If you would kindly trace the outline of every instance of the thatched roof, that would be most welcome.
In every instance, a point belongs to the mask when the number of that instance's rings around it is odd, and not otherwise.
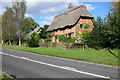
[[[55,29],[63,28],[67,26],[70,26],[76,24],[76,22],[80,19],[81,15],[83,17],[88,17],[93,18],[93,17],[86,8],[86,6],[82,4],[78,6],[73,8],[69,9],[63,13],[54,17],[54,19],[50,25],[47,30],[48,31],[57,30]]]

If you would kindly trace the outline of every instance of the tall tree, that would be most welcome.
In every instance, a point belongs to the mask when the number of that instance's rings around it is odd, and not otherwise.
[[[120,34],[120,21],[119,23],[120,19],[120,0],[119,2],[115,2],[111,3],[111,7],[109,11],[107,16],[106,17],[104,21],[100,19],[97,19],[97,20],[94,26],[95,26],[92,32],[91,38],[90,41],[90,46],[92,46],[94,48],[98,49],[103,48],[107,48],[108,51],[113,55],[118,58],[118,56],[112,53],[111,49],[118,48],[116,49],[120,49],[120,43],[119,45],[120,41],[120,36],[119,38]]]
[[[32,31],[38,26],[39,26],[39,24],[35,22],[33,18],[29,17],[27,19],[26,17],[24,21],[26,28],[30,28],[27,30]]]
[[[87,30],[86,30],[82,31],[82,32],[78,34],[78,39],[80,43],[81,45],[82,43],[83,48],[82,46],[83,50],[84,50],[86,46],[88,41],[89,41],[89,39],[91,32]]]
[[[0,48],[3,43],[2,36],[2,18],[0,14]]]
[[[101,34],[103,26],[104,26],[103,21],[101,18],[102,17],[97,17],[96,21],[94,21],[94,27],[91,33],[91,35],[89,39],[88,37],[88,42],[87,43],[89,46],[98,50],[98,49],[102,48],[101,45],[102,42],[103,44],[103,38],[102,40],[103,36],[102,34]]]
[[[118,2],[112,2],[111,5],[110,9],[107,16],[106,17],[106,23],[107,21],[106,28],[104,30],[104,34],[106,29],[107,33],[105,34],[110,37],[109,40],[110,38],[109,43],[111,44],[109,48],[111,49],[115,48],[119,48],[120,50],[120,44],[119,46],[120,40],[120,36],[119,38],[120,34],[120,1]]]
[[[17,26],[18,31],[19,41],[19,45],[21,45],[21,41],[22,35],[24,28],[24,19],[26,11],[26,4],[24,0],[16,0],[13,4],[12,8],[13,8],[14,15],[15,23],[16,28]]]
[[[106,21],[104,22],[106,22],[105,26],[103,30],[103,31],[102,35],[103,33],[105,37],[106,35],[106,39],[103,39],[107,41],[103,44],[107,44],[103,46],[106,48],[108,48],[108,51],[112,54],[117,57],[119,56],[116,56],[116,55],[112,53],[111,49],[118,48],[116,49],[120,49],[120,43],[119,45],[120,41],[120,1],[118,2],[112,2],[111,5],[110,9],[107,16],[106,17]]]
[[[38,25],[39,27],[38,23],[35,22],[33,18],[29,17],[24,19],[24,24],[23,33],[22,34],[24,39],[26,40],[26,39],[31,31],[33,31],[33,29],[35,29]]]
[[[7,7],[6,10],[2,16],[2,36],[4,41],[7,40],[9,41],[9,44],[11,44],[11,41],[14,36],[16,31],[13,24],[13,12],[12,8]]]

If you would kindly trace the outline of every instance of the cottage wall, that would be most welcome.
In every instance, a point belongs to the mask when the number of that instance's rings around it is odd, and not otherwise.
[[[80,32],[86,30],[92,31],[93,27],[94,27],[93,24],[93,19],[87,19],[81,18],[75,26],[76,26],[75,32],[76,30],[76,35]],[[90,28],[81,28],[80,25],[82,24],[89,24],[90,26]]]
[[[60,31],[60,29],[53,32],[54,35],[66,35],[66,34],[74,32],[74,27],[70,27],[72,28],[61,29]]]
[[[58,42],[58,36],[61,35],[66,35],[67,37],[68,33],[72,35],[70,36],[74,36],[74,26],[70,28],[60,29],[59,29],[51,33],[55,36],[52,37],[52,41],[54,42]],[[55,37],[56,35],[56,39]]]
[[[92,31],[93,27],[94,27],[93,24],[93,19],[85,19],[81,18],[76,25],[72,27],[71,25],[71,28],[59,29],[53,32],[52,32],[54,36],[52,37],[52,41],[55,42],[59,42],[58,39],[59,34],[60,35],[64,35],[68,36],[68,34],[71,34],[71,36],[77,36],[78,33],[82,31],[87,30]],[[81,29],[80,24],[89,24],[90,26],[90,28],[82,28]]]

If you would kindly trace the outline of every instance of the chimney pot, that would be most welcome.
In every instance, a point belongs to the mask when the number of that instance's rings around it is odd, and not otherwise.
[[[70,3],[68,7],[68,9],[69,9],[73,8],[72,3]]]

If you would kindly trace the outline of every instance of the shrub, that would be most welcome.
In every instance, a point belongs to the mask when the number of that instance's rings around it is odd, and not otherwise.
[[[65,35],[60,35],[58,38],[60,42],[67,43],[73,43],[74,41],[74,39],[70,37],[66,37]]]
[[[89,28],[91,26],[89,24],[85,24],[84,23],[83,28]]]
[[[67,43],[67,37],[64,35],[59,35],[58,40],[59,38],[60,43],[61,42]]]
[[[45,42],[51,42],[51,39],[44,39]]]
[[[32,47],[38,47],[39,45],[39,38],[40,40],[39,34],[34,32],[34,34],[33,32],[27,40],[27,46]]]
[[[74,39],[73,39],[70,37],[67,38],[67,43],[74,43]]]

